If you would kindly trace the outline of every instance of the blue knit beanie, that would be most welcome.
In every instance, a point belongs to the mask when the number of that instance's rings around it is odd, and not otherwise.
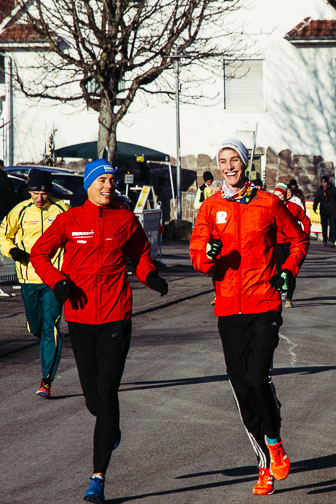
[[[84,189],[87,190],[94,180],[98,177],[104,174],[111,174],[117,177],[117,169],[112,167],[105,159],[98,159],[91,162],[87,163],[84,173]]]
[[[219,146],[217,150],[217,156],[216,154],[217,162],[217,163],[219,167],[218,160],[218,156],[220,151],[225,148],[230,148],[236,151],[239,155],[242,160],[246,168],[248,165],[248,150],[245,146],[240,140],[232,138],[231,138],[224,140]]]

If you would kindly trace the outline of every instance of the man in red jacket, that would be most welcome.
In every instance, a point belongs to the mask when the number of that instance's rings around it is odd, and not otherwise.
[[[202,205],[198,213],[190,243],[190,255],[195,269],[209,275],[215,267],[216,302],[215,308],[227,369],[237,406],[258,460],[259,468],[259,480],[252,490],[255,495],[265,495],[273,493],[273,479],[285,479],[289,472],[290,464],[280,437],[280,407],[270,375],[274,352],[279,340],[279,329],[282,323],[281,312],[281,292],[287,290],[289,277],[296,276],[308,250],[308,239],[287,209],[277,197],[265,191],[256,190],[252,183],[245,177],[245,170],[248,164],[248,150],[239,140],[230,138],[222,142],[217,150],[217,162],[224,179],[221,192],[209,197]],[[291,243],[290,255],[285,261],[280,275],[276,275],[276,237],[278,229],[284,233]]]
[[[132,296],[126,268],[128,258],[132,259],[137,277],[142,283],[164,295],[168,292],[168,283],[159,276],[150,256],[150,246],[144,231],[136,217],[130,210],[121,207],[114,196],[117,180],[116,170],[102,158],[86,164],[84,176],[84,186],[89,199],[82,205],[71,209],[55,220],[33,247],[30,258],[41,279],[52,289],[60,302],[65,302],[64,311],[69,327],[70,338],[87,407],[96,418],[93,455],[93,474],[83,500],[100,504],[104,501],[104,478],[113,451],[119,445],[120,439],[118,391],[130,343],[131,331]],[[61,272],[52,266],[51,260],[60,247],[65,247],[64,259]]]
[[[274,194],[283,202],[295,219],[302,228],[308,239],[309,239],[310,235],[311,222],[303,209],[297,204],[287,200],[287,196],[288,186],[282,182],[278,182],[274,189]],[[277,273],[281,275],[282,266],[285,261],[290,255],[290,243],[283,232],[278,231],[277,236]],[[293,296],[296,285],[295,276],[290,283],[286,294],[283,295],[286,297],[285,308],[293,308]]]

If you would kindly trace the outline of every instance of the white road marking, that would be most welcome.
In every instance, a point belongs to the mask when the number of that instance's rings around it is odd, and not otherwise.
[[[295,366],[297,359],[296,352],[295,354],[294,349],[297,345],[297,344],[293,342],[287,337],[281,333],[279,331],[279,337],[282,339],[286,341],[286,342],[289,346],[288,351],[290,355],[290,364],[291,366]]]

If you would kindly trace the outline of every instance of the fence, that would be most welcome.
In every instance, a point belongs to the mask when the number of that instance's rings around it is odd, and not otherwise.
[[[198,210],[195,210],[193,204],[194,206],[195,195],[197,195],[193,192],[183,192],[181,193],[182,211],[182,219],[193,223],[191,224],[194,225]]]
[[[14,261],[11,259],[0,255],[0,284],[4,284],[9,283],[16,282],[17,280],[16,270]]]

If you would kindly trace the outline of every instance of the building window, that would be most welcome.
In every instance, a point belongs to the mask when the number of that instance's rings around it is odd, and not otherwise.
[[[5,59],[4,55],[0,55],[0,84],[6,83],[5,82]]]
[[[263,60],[238,60],[232,61],[228,60],[224,60],[224,108],[228,110],[265,109],[264,99],[263,68]]]

